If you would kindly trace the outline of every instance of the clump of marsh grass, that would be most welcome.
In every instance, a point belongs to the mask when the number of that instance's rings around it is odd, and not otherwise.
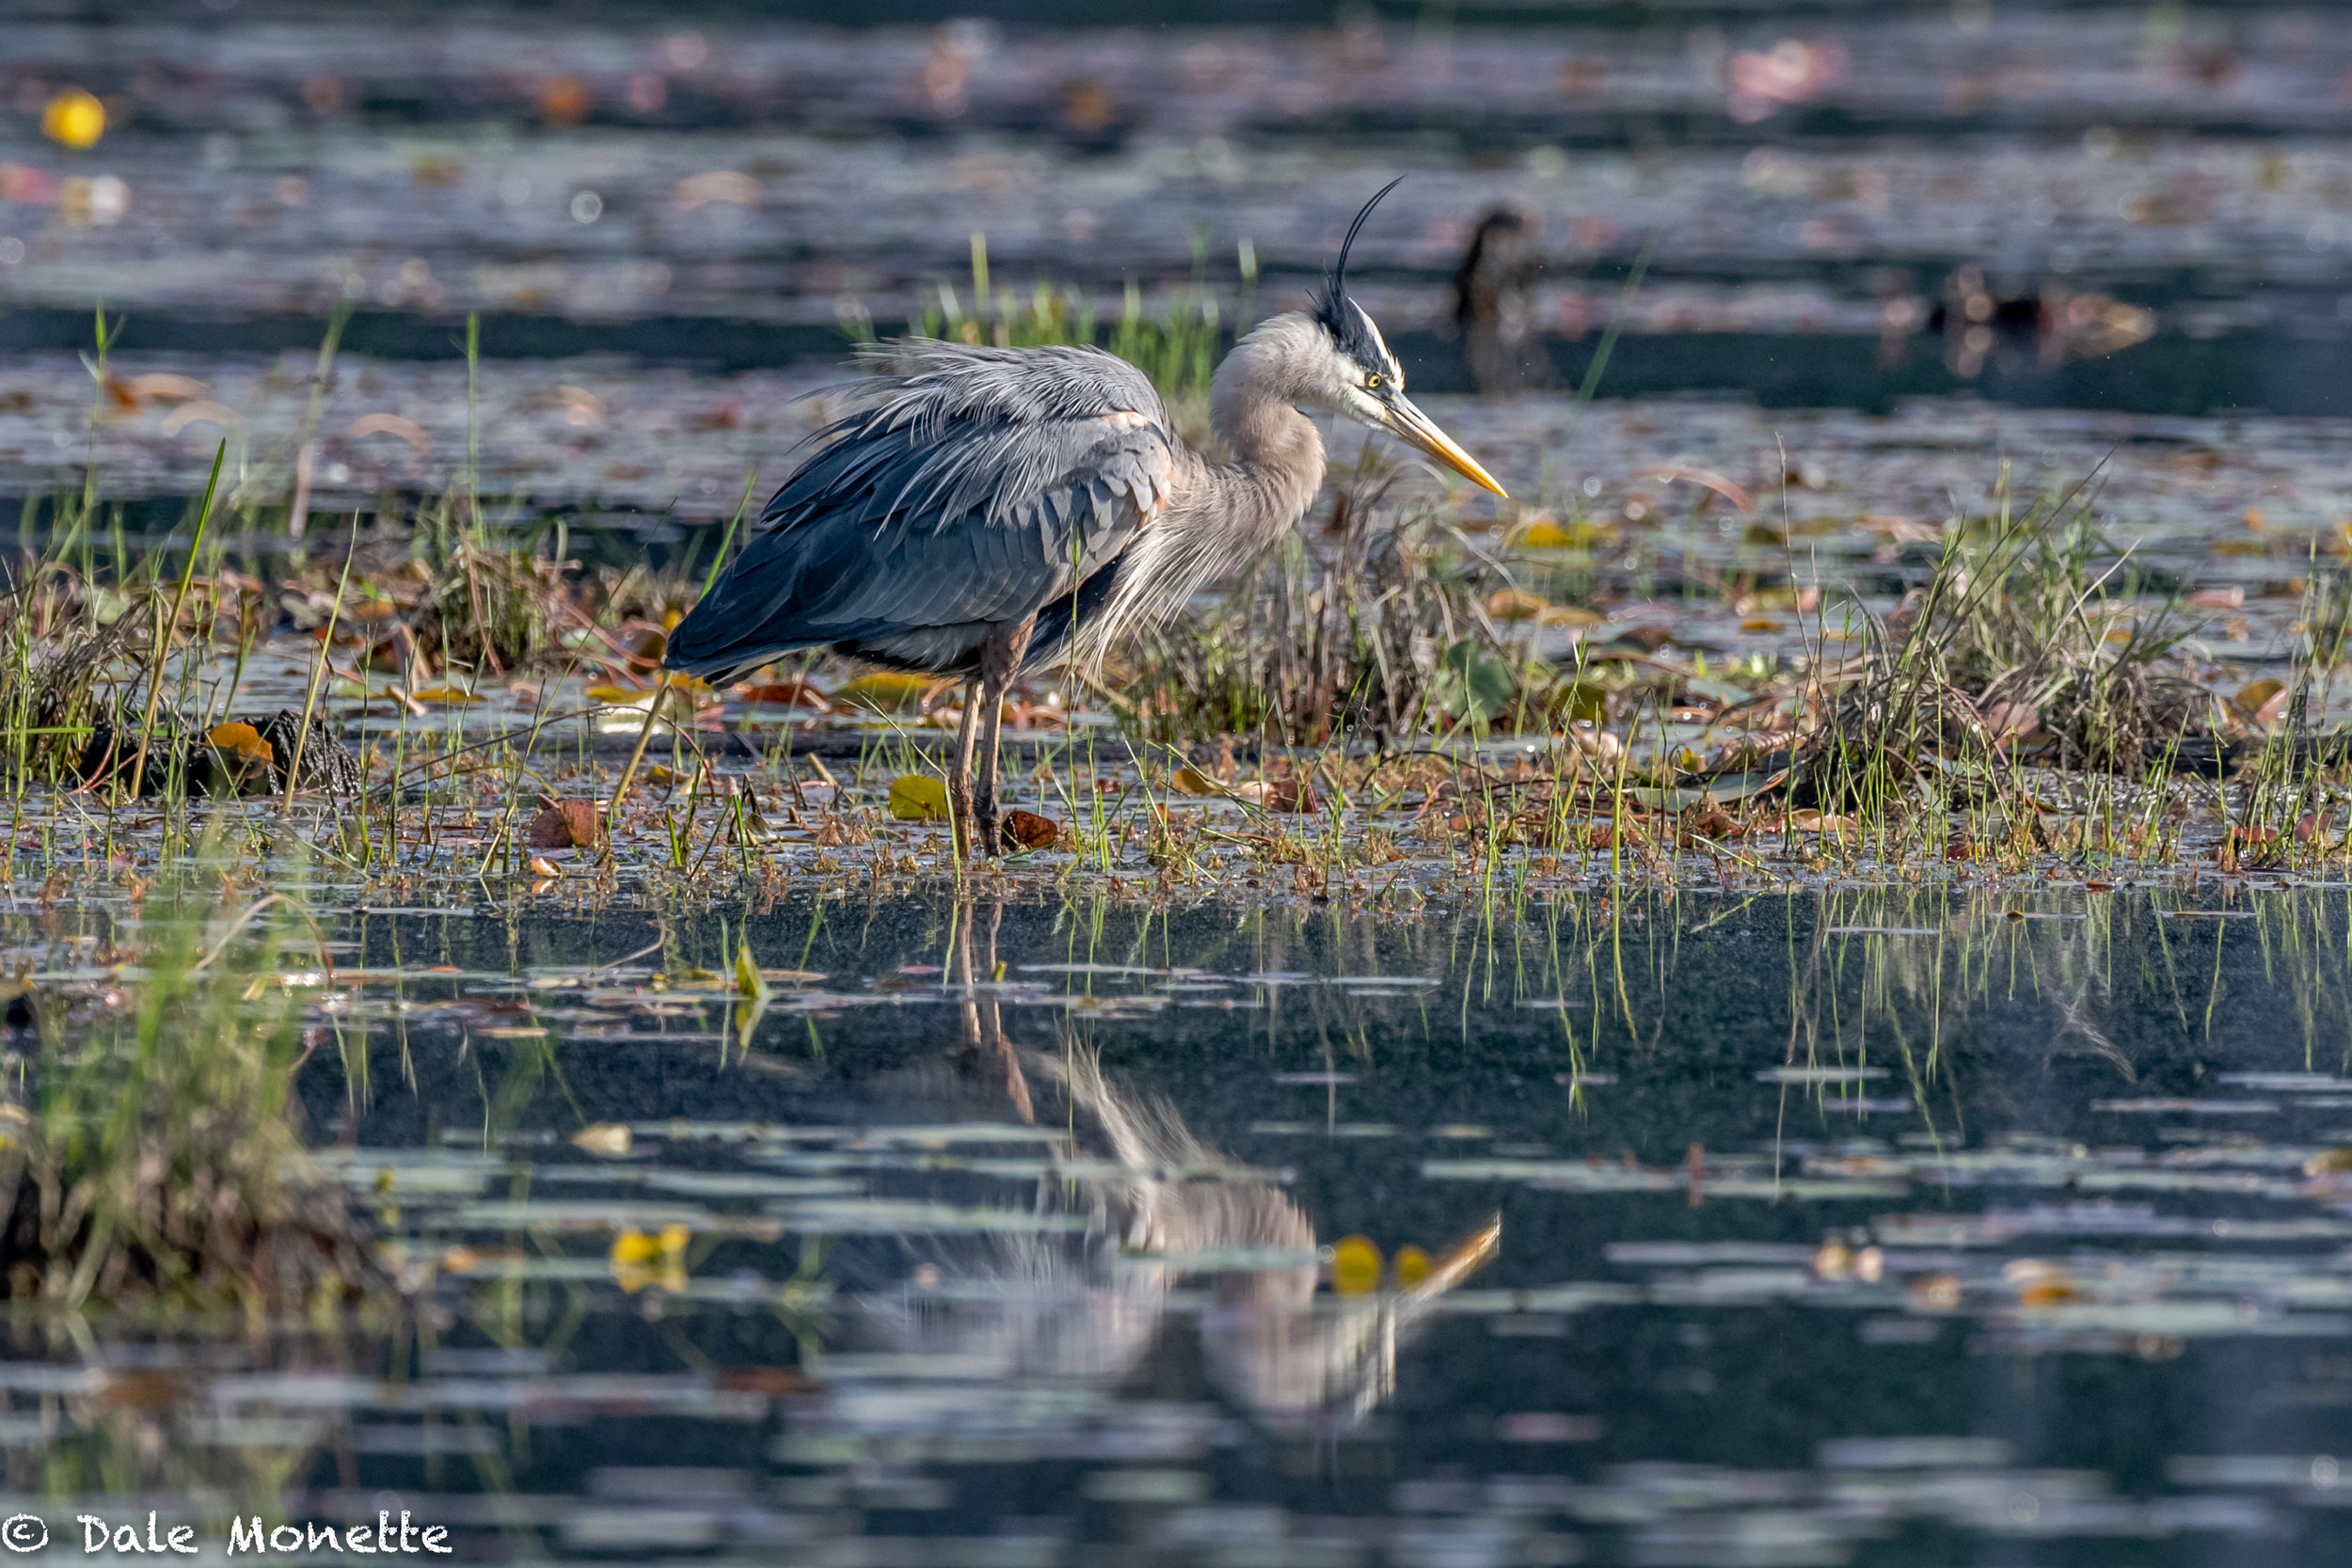
[[[2213,696],[2171,662],[2189,628],[2164,604],[2151,610],[2125,558],[2114,550],[2086,506],[2053,502],[2017,517],[1954,531],[1930,578],[1887,617],[1867,623],[1866,653],[1836,666],[1817,663],[1809,695],[1822,719],[1793,749],[1803,789],[1827,808],[1874,813],[1909,798],[1915,782],[1936,776],[1983,782],[2015,762],[2139,778],[2170,744],[2212,733]]]
[[[0,1191],[9,1195],[0,1243],[0,1288],[8,1299],[75,1309],[85,1305],[258,1313],[294,1313],[354,1298],[383,1284],[364,1232],[338,1188],[307,1174],[291,1081],[302,1059],[299,990],[282,970],[302,923],[259,919],[273,904],[281,917],[293,907],[274,896],[246,910],[165,920],[130,994],[40,1004],[37,1045],[26,1052],[23,1077],[0,1103]]]
[[[0,597],[0,757],[8,776],[53,783],[65,776],[103,706],[100,689],[110,666],[135,651],[143,636],[145,617],[121,610],[110,620],[101,620],[98,605],[69,570],[59,568],[33,571]]]

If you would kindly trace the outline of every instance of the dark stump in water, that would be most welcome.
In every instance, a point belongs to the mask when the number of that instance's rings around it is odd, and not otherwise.
[[[151,741],[144,769],[138,765],[139,738],[134,727],[99,719],[76,769],[86,783],[112,779],[128,786],[135,777],[141,797],[164,794],[176,767],[188,791],[219,797],[284,795],[291,774],[296,793],[324,794],[343,801],[357,800],[363,786],[357,759],[325,719],[313,714],[306,727],[299,714],[281,708],[258,723],[232,721],[187,736],[164,725]]]

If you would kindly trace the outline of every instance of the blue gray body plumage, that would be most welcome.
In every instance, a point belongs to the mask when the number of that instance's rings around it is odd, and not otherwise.
[[[1039,617],[1024,665],[1041,666],[1065,653],[1071,628],[1105,606],[1130,549],[1170,502],[1182,467],[1201,466],[1169,433],[1167,410],[1146,376],[1127,362],[1090,347],[993,349],[916,340],[867,350],[873,375],[850,388],[855,407],[817,435],[819,450],[779,489],[760,517],[760,531],[713,591],[674,631],[671,664],[718,681],[736,677],[792,650],[821,646],[888,667],[944,675],[973,675],[991,628]]]

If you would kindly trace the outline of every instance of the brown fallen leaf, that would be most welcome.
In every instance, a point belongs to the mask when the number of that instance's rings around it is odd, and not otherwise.
[[[1982,711],[1986,727],[1994,739],[2030,735],[2040,727],[2040,719],[2037,709],[2028,704],[2003,701],[1991,704]]]
[[[1743,831],[1741,825],[1728,814],[1719,808],[1710,806],[1701,809],[1691,820],[1692,831],[1703,837],[1710,839],[1724,839],[1740,836]]]
[[[1485,609],[1491,618],[1501,621],[1520,621],[1538,619],[1550,608],[1549,601],[1539,594],[1514,588],[1497,590],[1486,601]]]
[[[1050,849],[1059,840],[1059,824],[1051,819],[1021,809],[1009,813],[1001,825],[1000,835],[1007,848],[1037,850]]]
[[[827,698],[811,684],[803,680],[750,685],[738,689],[736,695],[745,704],[779,706],[806,706],[820,713],[830,711],[832,705]]]
[[[1741,513],[1753,515],[1756,510],[1752,497],[1744,488],[1716,471],[1685,466],[1668,465],[1649,469],[1649,476],[1663,483],[1670,483],[1678,480],[1698,484],[1730,500]]]
[[[529,868],[534,876],[546,881],[551,881],[561,877],[562,869],[542,856],[533,856],[529,863]]]
[[[97,1393],[97,1402],[108,1408],[152,1413],[163,1412],[189,1402],[199,1391],[197,1384],[187,1374],[167,1368],[141,1368],[110,1372]]]
[[[406,443],[420,455],[429,455],[434,446],[430,436],[415,422],[402,416],[387,412],[378,412],[362,416],[346,426],[342,434],[345,439],[354,441],[372,435],[391,435]]]
[[[582,798],[556,799],[542,795],[538,813],[532,819],[526,831],[526,843],[533,849],[594,848],[599,840],[600,823],[594,803]]]
[[[1234,786],[1230,793],[1233,799],[1276,813],[1311,813],[1320,810],[1321,802],[1311,780],[1302,777],[1267,781],[1249,781]]]
[[[812,1386],[806,1374],[797,1368],[754,1365],[731,1368],[718,1375],[718,1386],[730,1391],[762,1394],[773,1397],[802,1394],[809,1391]]]

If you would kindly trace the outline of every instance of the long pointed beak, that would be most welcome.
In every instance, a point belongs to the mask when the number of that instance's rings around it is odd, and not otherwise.
[[[1507,492],[1482,466],[1423,414],[1416,405],[1400,396],[1386,405],[1386,429],[1401,439],[1430,455],[1489,492],[1507,499]]]

